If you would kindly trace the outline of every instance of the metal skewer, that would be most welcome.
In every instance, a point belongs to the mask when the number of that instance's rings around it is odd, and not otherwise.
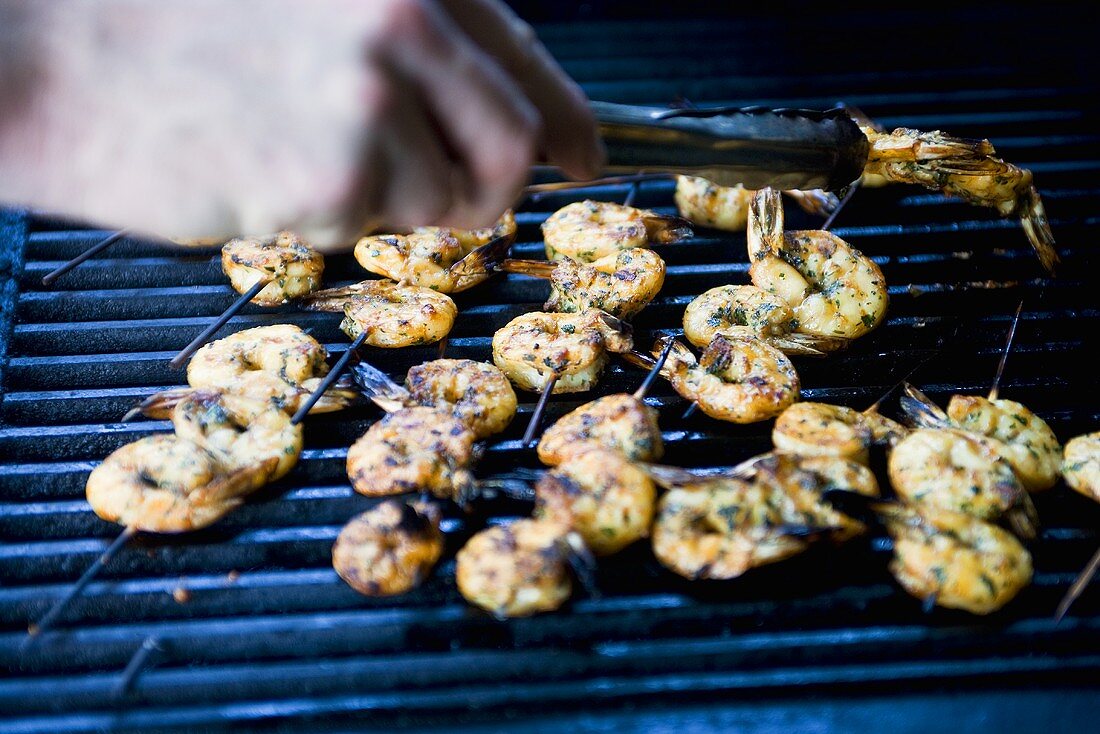
[[[41,279],[42,286],[50,286],[61,276],[73,269],[129,234],[129,230],[123,229],[110,235],[49,273]]]
[[[132,689],[138,677],[149,665],[154,654],[163,651],[160,640],[153,636],[146,638],[128,662],[112,692],[112,698],[118,703],[127,696]]]
[[[670,338],[656,361],[642,382],[632,396],[639,400],[643,399],[663,367],[674,345],[675,340]]]
[[[205,329],[170,361],[170,367],[177,368],[183,366],[187,359],[204,344],[264,288],[269,284],[270,280],[260,280],[255,283],[221,314],[219,318]]]
[[[535,407],[522,440],[522,445],[526,447],[530,446],[533,442],[536,431],[540,423],[547,402],[561,374],[557,372],[553,372],[548,379],[545,386]]]
[[[1023,308],[1024,302],[1021,301],[1016,311],[1008,333],[1005,346],[1000,359],[992,386],[988,395],[988,400],[993,401],[997,399],[999,392],[999,386],[1014,338]]]
[[[367,331],[363,330],[359,333],[345,352],[321,382],[317,388],[298,409],[290,421],[293,426],[299,424],[328,389],[334,384],[346,367],[358,348],[362,346],[367,337]]]
[[[1061,621],[1072,605],[1083,592],[1100,568],[1100,549],[1099,547],[1088,563],[1060,601],[1053,619],[1056,625]]]
[[[24,647],[52,627],[72,602],[138,531],[134,526],[128,526],[115,538],[104,552],[90,565],[73,585],[50,608],[37,622],[28,627],[28,636],[24,642]]]

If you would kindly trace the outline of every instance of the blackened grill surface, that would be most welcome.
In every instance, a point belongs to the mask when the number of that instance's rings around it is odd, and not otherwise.
[[[95,462],[122,444],[167,428],[162,422],[116,423],[123,412],[152,391],[184,381],[166,361],[234,298],[212,250],[172,253],[128,238],[43,290],[40,276],[107,234],[50,218],[4,215],[0,225],[15,313],[1,324],[7,344],[0,422],[0,658],[9,675],[0,681],[0,730],[31,732],[224,730],[316,731],[431,726],[454,717],[476,729],[524,723],[545,730],[717,728],[764,732],[806,728],[925,731],[933,720],[989,729],[1080,728],[1095,717],[1100,664],[1100,592],[1090,590],[1058,627],[1050,619],[1058,598],[1100,541],[1100,509],[1061,486],[1036,499],[1045,527],[1035,543],[1035,583],[1002,612],[984,619],[939,610],[927,615],[890,580],[887,551],[873,540],[813,553],[724,584],[689,584],[661,569],[644,546],[601,563],[598,598],[581,598],[560,613],[501,623],[467,609],[454,588],[452,559],[419,591],[393,600],[367,600],[343,585],[329,566],[330,547],[341,525],[372,502],[352,493],[342,468],[347,447],[379,414],[369,406],[308,420],[306,450],[295,472],[213,528],[182,538],[142,538],[124,550],[67,614],[66,622],[31,650],[20,650],[26,629],[120,530],[95,518],[83,499],[83,482]],[[891,289],[888,322],[845,353],[821,361],[799,360],[806,397],[863,407],[924,359],[914,379],[936,398],[988,389],[1012,312],[1022,298],[1025,310],[1002,386],[1002,396],[1023,401],[1048,420],[1062,440],[1100,426],[1100,391],[1090,354],[1100,345],[1096,240],[1100,230],[1100,152],[1094,82],[1079,71],[1080,46],[1039,24],[983,18],[983,48],[1018,48],[1019,54],[983,56],[970,45],[957,56],[907,53],[923,41],[916,29],[880,16],[819,23],[817,64],[804,46],[774,43],[781,21],[682,20],[551,25],[541,29],[552,49],[595,99],[663,105],[680,95],[698,103],[828,108],[843,100],[883,122],[991,139],[1005,158],[1035,171],[1064,258],[1057,281],[1044,277],[1017,224],[912,187],[861,191],[839,217],[836,232],[879,262]],[[744,236],[702,230],[694,240],[661,250],[670,267],[663,294],[635,320],[640,344],[677,326],[685,304],[707,287],[747,281]],[[769,423],[739,428],[698,416],[683,421],[684,403],[659,381],[653,390],[672,463],[700,467],[730,465],[769,446]],[[545,283],[512,275],[463,295],[448,355],[488,359],[492,331],[544,300]],[[488,450],[478,472],[485,477],[538,466],[533,452],[518,445],[534,396],[525,393],[518,420]],[[247,310],[223,332],[286,320],[308,328],[338,356],[346,343],[333,315]],[[517,257],[542,257],[538,226],[552,210],[580,195],[558,194],[521,208]],[[471,516],[448,518],[449,559],[471,531],[527,512],[522,504],[496,501]],[[596,395],[634,388],[642,373],[616,363],[593,395],[555,397],[551,418]],[[124,666],[149,638],[160,648],[126,697],[114,695]],[[435,354],[431,347],[367,356],[394,377]],[[671,212],[670,184],[644,184],[637,204]],[[328,258],[330,284],[360,279],[362,270],[347,256]],[[848,38],[867,48],[829,57],[829,40]],[[893,66],[878,65],[892,36],[876,23],[898,32]],[[590,191],[594,198],[619,199],[625,186]],[[1038,65],[1023,40],[1051,50]],[[788,205],[793,227],[812,223]]]

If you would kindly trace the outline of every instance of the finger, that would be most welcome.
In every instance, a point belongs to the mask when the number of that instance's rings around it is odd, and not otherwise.
[[[530,25],[518,18],[510,9],[495,0],[443,0],[443,5],[458,25],[513,76],[538,110],[542,119],[545,151],[549,161],[563,168],[571,177],[589,179],[597,177],[605,164],[606,154],[584,92],[561,68],[538,39]]]
[[[401,13],[394,13],[379,50],[383,59],[415,83],[466,180],[444,219],[446,224],[463,227],[487,226],[512,204],[526,181],[539,133],[539,115],[513,79],[456,27],[454,23],[435,3],[406,1],[398,4]]]

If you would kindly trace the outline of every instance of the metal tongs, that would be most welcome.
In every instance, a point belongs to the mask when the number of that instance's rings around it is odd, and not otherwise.
[[[608,154],[608,171],[616,173],[661,172],[697,175],[723,185],[741,184],[750,189],[769,187],[787,190],[823,189],[831,192],[842,189],[861,177],[870,149],[867,138],[846,110],[838,108],[822,112],[798,109],[736,108],[674,109],[591,102]]]

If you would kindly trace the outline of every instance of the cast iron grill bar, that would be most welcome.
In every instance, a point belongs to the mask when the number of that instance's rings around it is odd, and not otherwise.
[[[885,572],[889,549],[874,540],[810,554],[726,584],[689,584],[662,570],[643,546],[606,561],[599,571],[600,600],[580,598],[558,614],[501,623],[467,609],[453,587],[453,552],[484,522],[502,522],[528,512],[524,504],[497,498],[474,516],[446,518],[447,559],[423,588],[397,600],[363,599],[341,583],[329,566],[329,548],[343,522],[373,503],[351,491],[343,471],[346,448],[380,413],[367,405],[308,421],[306,450],[296,471],[211,529],[182,538],[142,538],[120,553],[59,626],[25,656],[19,650],[24,630],[119,530],[95,517],[83,499],[83,483],[96,462],[122,443],[168,428],[166,422],[116,422],[141,397],[183,381],[166,361],[233,298],[211,248],[172,253],[129,236],[44,290],[40,277],[108,233],[41,216],[31,220],[0,416],[0,659],[12,675],[0,682],[0,707],[17,731],[83,731],[119,722],[110,694],[131,655],[151,636],[164,648],[121,708],[124,725],[155,730],[187,725],[259,727],[276,720],[294,728],[370,715],[377,726],[464,708],[558,710],[576,701],[641,700],[656,696],[834,691],[974,685],[1080,682],[1100,669],[1100,594],[1088,592],[1059,627],[1048,619],[1061,593],[1100,541],[1100,510],[1063,487],[1036,499],[1045,527],[1035,544],[1036,584],[991,621],[939,610],[926,618]],[[929,355],[915,378],[935,398],[987,389],[1012,312],[1022,296],[1025,310],[1002,393],[1039,411],[1063,439],[1100,426],[1099,382],[1083,355],[1095,348],[1100,320],[1096,289],[1100,155],[1094,84],[1068,69],[1059,88],[1050,73],[974,61],[961,73],[945,76],[946,59],[924,60],[890,74],[872,73],[852,59],[809,81],[795,62],[725,61],[722,50],[767,47],[758,37],[701,24],[628,24],[648,53],[581,25],[558,38],[565,65],[595,98],[663,104],[679,94],[705,104],[830,107],[840,100],[859,106],[889,127],[900,124],[991,138],[1004,158],[1035,170],[1064,259],[1061,279],[1045,279],[1017,223],[912,187],[859,192],[834,231],[875,258],[892,286],[888,322],[848,352],[823,361],[798,360],[807,398],[863,407]],[[703,231],[691,242],[661,249],[670,269],[663,294],[635,321],[640,346],[676,329],[684,306],[707,287],[747,281],[744,236]],[[699,416],[681,420],[684,402],[659,380],[648,400],[660,409],[668,462],[716,469],[768,448],[768,426],[733,427]],[[458,297],[461,313],[447,356],[488,359],[491,331],[545,299],[545,282],[509,275]],[[584,193],[556,192],[520,210],[516,257],[542,257],[538,226],[551,211],[582,196],[621,201],[627,186],[604,186]],[[539,466],[519,437],[537,395],[521,393],[520,415],[479,464],[479,475],[496,476]],[[347,347],[333,315],[247,308],[221,332],[285,321],[311,328],[336,359]],[[394,378],[435,353],[430,347],[367,357]],[[615,363],[594,395],[634,390],[643,372]],[[642,184],[636,204],[671,212],[671,183]],[[329,258],[325,280],[335,286],[365,277],[350,257]],[[714,50],[713,58],[689,58],[665,34],[693,32]],[[547,422],[593,396],[553,396]],[[787,205],[792,228],[815,223]]]

